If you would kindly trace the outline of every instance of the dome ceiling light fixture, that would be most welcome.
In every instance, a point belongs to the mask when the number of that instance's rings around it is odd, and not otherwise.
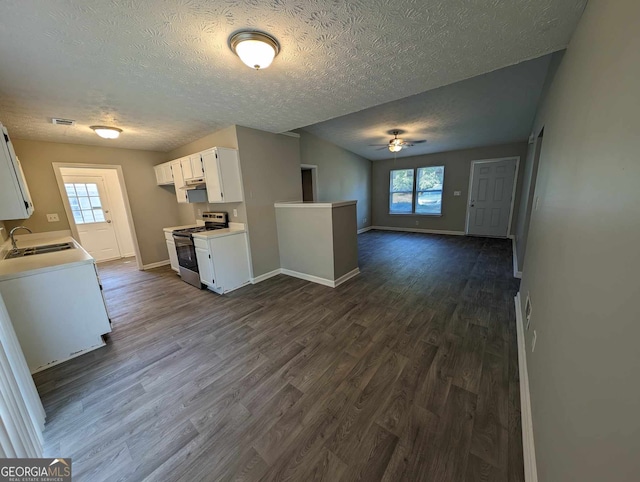
[[[123,130],[115,127],[103,126],[89,126],[99,136],[106,139],[117,139],[122,131]]]
[[[280,44],[275,38],[268,34],[262,32],[250,30],[243,30],[232,35],[229,39],[229,45],[231,49],[242,61],[246,65],[256,70],[260,70],[269,67],[274,59],[280,51]]]

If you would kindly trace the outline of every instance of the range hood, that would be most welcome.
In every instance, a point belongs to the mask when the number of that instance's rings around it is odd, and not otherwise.
[[[185,186],[183,186],[187,189],[192,189],[206,186],[205,177],[200,177],[202,178],[197,178],[186,180],[185,181]]]

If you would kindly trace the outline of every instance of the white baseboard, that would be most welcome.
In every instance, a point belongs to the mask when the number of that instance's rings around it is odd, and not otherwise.
[[[156,268],[168,265],[170,264],[170,260],[168,259],[166,260],[154,263],[143,265],[143,270],[147,270]]]
[[[251,279],[251,284],[256,284],[278,275],[282,274],[312,282],[333,288],[334,288],[354,277],[360,273],[359,268],[356,268],[334,281],[332,280],[319,277],[287,269],[280,268]]]
[[[522,316],[522,311],[520,293],[518,293],[514,299],[516,315],[516,320],[518,353],[520,388],[521,416],[525,478],[525,482],[537,482],[537,472],[532,418],[530,394],[527,365],[526,356],[526,343],[524,333],[524,326]]]
[[[512,241],[513,263],[513,274],[515,278],[521,279],[522,277],[522,271],[518,271],[517,247],[516,244],[515,237],[512,237]]]
[[[369,231],[374,228],[370,227],[372,226],[370,226],[357,230],[357,234],[361,234]]]
[[[278,275],[282,273],[281,269],[277,269],[272,271],[258,276],[254,278],[251,278],[251,283],[254,284],[264,281]]]
[[[335,280],[334,283],[333,287],[336,287],[342,284],[352,278],[358,275],[360,272],[359,268],[356,267],[355,269],[349,272]]]
[[[433,234],[450,235],[461,236],[465,236],[465,232],[463,231],[436,230],[432,229],[408,228],[393,227],[381,226],[372,226],[371,229],[376,230],[394,231],[403,232],[409,232],[420,233]]]
[[[281,270],[282,274],[283,274],[301,279],[319,284],[333,288],[335,287],[335,281],[307,274],[282,268]]]

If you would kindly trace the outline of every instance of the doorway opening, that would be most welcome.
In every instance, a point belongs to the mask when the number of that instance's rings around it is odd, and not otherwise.
[[[469,194],[465,234],[473,236],[481,236],[505,238],[511,234],[511,228],[519,164],[519,157],[504,158],[472,161],[471,165]]]
[[[543,141],[544,131],[543,127],[535,141],[534,148],[533,162],[531,168],[531,172],[528,186],[523,186],[523,197],[526,196],[527,202],[524,215],[524,222],[521,235],[517,240],[517,258],[520,265],[518,267],[519,271],[523,271],[528,234],[532,212],[534,209],[535,191],[537,180],[538,170]],[[527,177],[527,172],[525,169],[525,180]],[[536,201],[536,209],[537,207],[537,199]]]
[[[130,257],[135,257],[139,269],[142,269],[138,246],[129,203],[122,173],[121,166],[109,165],[71,164],[53,163],[54,170],[67,217],[73,236],[81,245],[97,262],[101,262]]]
[[[318,202],[317,187],[317,165],[309,165],[303,164],[301,166],[302,198],[303,202]]]

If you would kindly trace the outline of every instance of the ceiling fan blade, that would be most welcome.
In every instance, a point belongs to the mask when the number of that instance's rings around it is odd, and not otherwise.
[[[428,141],[425,139],[422,140],[410,141],[408,141],[412,144],[418,144],[425,143]]]
[[[383,147],[378,147],[380,148],[376,149],[376,151],[385,150],[383,149],[388,149],[388,145],[384,145]]]
[[[383,146],[387,146],[390,144],[371,144],[368,146],[375,147]]]

